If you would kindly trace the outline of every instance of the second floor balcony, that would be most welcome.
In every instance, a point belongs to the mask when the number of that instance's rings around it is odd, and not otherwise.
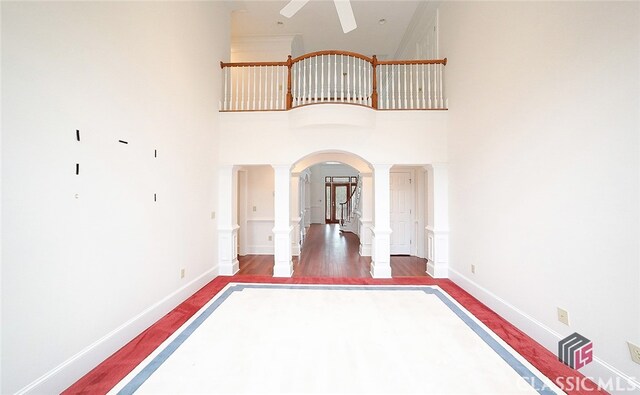
[[[329,50],[316,52],[278,62],[263,62],[221,63],[223,74],[223,88],[219,111],[284,111],[307,105],[329,103],[360,105],[378,110],[447,110],[447,103],[444,81],[444,70],[448,59],[422,60],[378,60],[376,56],[369,57],[351,52]]]

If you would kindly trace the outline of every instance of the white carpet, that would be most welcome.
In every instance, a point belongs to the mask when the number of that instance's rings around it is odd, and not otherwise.
[[[436,286],[342,286],[230,284],[110,392],[159,394],[232,393],[362,393],[505,394],[563,393],[559,389]],[[528,384],[535,381],[538,391]]]

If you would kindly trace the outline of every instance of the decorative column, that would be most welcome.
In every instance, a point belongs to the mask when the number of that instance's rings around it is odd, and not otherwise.
[[[239,227],[237,223],[237,189],[238,167],[229,165],[220,167],[219,172],[218,223],[218,270],[220,275],[233,275],[239,271],[239,263],[237,258],[238,250],[238,231]]]
[[[290,186],[291,182],[290,169],[290,165],[273,165],[275,180],[275,197],[274,208],[275,218],[273,231],[274,235],[274,277],[291,277],[293,270],[293,266],[291,256],[291,234],[292,228],[290,224]]]
[[[301,224],[300,197],[300,173],[291,173],[290,196],[290,222],[292,230],[291,242],[292,254],[294,256],[300,256],[301,229],[300,222]]]
[[[448,278],[449,250],[449,230],[448,207],[448,170],[446,164],[432,164],[427,167],[428,185],[428,219],[426,228],[427,234],[427,273],[433,277],[438,278]]]
[[[373,179],[374,201],[375,205],[374,210],[374,225],[372,243],[373,248],[372,252],[371,273],[374,278],[391,278],[390,255],[390,235],[392,231],[390,227],[390,169],[393,165],[385,164],[377,164],[373,166],[374,170]]]
[[[359,231],[360,245],[359,252],[361,256],[372,256],[373,207],[374,200],[373,197],[373,179],[371,173],[360,173],[361,185],[360,208],[361,215],[359,219]]]

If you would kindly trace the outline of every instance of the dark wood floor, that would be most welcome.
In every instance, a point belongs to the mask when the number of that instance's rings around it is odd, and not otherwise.
[[[328,225],[315,224],[310,226],[302,250],[300,257],[293,257],[294,277],[371,277],[370,270],[371,257],[361,257],[358,252],[359,248],[359,240],[357,236],[348,232],[340,232],[338,224]],[[410,276],[426,276],[426,259],[408,256],[391,256],[392,277]],[[239,275],[273,275],[274,260],[272,255],[249,255],[239,257],[240,267]]]

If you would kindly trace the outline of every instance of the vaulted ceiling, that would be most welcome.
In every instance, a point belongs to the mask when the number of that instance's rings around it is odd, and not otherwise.
[[[232,2],[232,38],[248,36],[283,36],[300,35],[305,52],[310,52],[329,49],[347,50],[369,55],[377,54],[381,59],[387,56],[393,57],[416,10],[425,0],[412,1],[396,0],[350,0],[358,27],[353,32],[343,33],[333,0],[311,0],[290,19],[281,16],[279,12],[288,2],[288,0],[271,1],[241,1],[237,0]]]

